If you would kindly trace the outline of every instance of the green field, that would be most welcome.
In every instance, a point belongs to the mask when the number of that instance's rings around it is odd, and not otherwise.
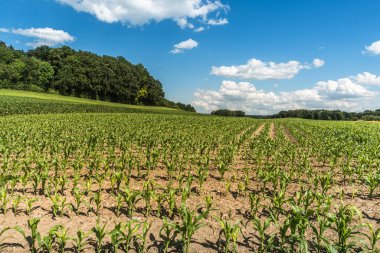
[[[187,113],[161,114],[171,109],[139,107],[35,93],[0,90],[0,103],[9,109],[0,119],[0,231],[1,251],[7,252],[250,252],[378,252],[380,235],[380,123],[317,121],[295,119],[267,120],[215,117]],[[10,115],[10,114],[40,114],[44,115]]]
[[[174,109],[163,107],[145,106],[129,105],[89,99],[63,96],[52,94],[41,93],[26,91],[11,90],[5,89],[0,89],[0,115],[25,114],[37,114],[60,113],[71,113],[108,112],[112,113],[117,112],[137,112],[160,113],[172,113],[176,114],[184,112]]]

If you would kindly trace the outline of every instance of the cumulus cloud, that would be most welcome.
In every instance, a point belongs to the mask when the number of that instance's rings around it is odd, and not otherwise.
[[[365,85],[369,85],[380,86],[380,76],[377,76],[368,72],[363,72],[354,77],[350,77],[353,78],[360,84]]]
[[[374,55],[379,55],[380,53],[380,41],[375,41],[377,42],[374,42],[370,45],[365,47],[365,51],[363,52]]]
[[[226,108],[234,110],[243,110],[250,114],[272,114],[282,110],[299,109],[303,108],[310,109],[339,109],[349,111],[359,111],[375,107],[380,105],[379,94],[369,90],[364,86],[357,83],[355,78],[348,77],[336,80],[320,81],[310,88],[284,92],[278,92],[259,90],[252,83],[246,82],[223,81],[219,90],[203,90],[199,89],[194,93],[195,99],[192,104],[202,111],[210,112],[210,111],[222,108]]]
[[[214,13],[217,17],[221,12],[225,12],[230,8],[219,0],[134,0],[55,0],[59,3],[69,5],[79,12],[87,12],[104,22],[110,23],[119,22],[130,25],[143,25],[152,21],[161,22],[159,21],[170,19],[175,21],[182,28],[194,28],[194,26],[188,22],[188,19],[203,23],[207,23],[213,19],[209,17]],[[220,19],[219,22],[226,22],[227,20]]]
[[[44,28],[40,28],[18,29],[11,29],[1,28],[1,31],[14,34],[32,38],[35,39],[31,42],[28,42],[27,45],[29,46],[36,47],[44,45],[51,46],[53,46],[67,42],[72,42],[75,38],[68,33],[62,30],[57,30],[50,28],[46,27]]]
[[[192,39],[188,39],[188,40],[180,42],[180,43],[174,45],[173,49],[170,52],[174,54],[177,54],[182,53],[186,50],[190,50],[195,48],[198,47],[199,43],[196,41]]]
[[[368,97],[374,95],[374,93],[368,90],[363,86],[354,82],[351,78],[343,78],[336,80],[321,81],[316,84],[315,88],[319,93],[324,95],[330,98],[353,98]]]
[[[313,65],[315,68],[319,68],[323,66],[324,66],[325,62],[325,61],[317,58],[313,60]]]
[[[266,62],[253,58],[249,60],[246,64],[242,65],[234,66],[222,66],[218,67],[214,66],[212,67],[211,74],[219,76],[239,78],[248,79],[263,80],[272,79],[292,79],[296,75],[303,69],[308,69],[312,68],[311,64],[303,64],[298,61],[289,61],[284,63]],[[323,66],[324,61],[316,58],[313,62],[313,66],[317,68]]]

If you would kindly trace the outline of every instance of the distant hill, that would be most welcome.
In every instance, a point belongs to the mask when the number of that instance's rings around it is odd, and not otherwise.
[[[26,52],[14,49],[12,46],[7,46],[4,42],[0,42],[0,88],[14,89],[41,92],[55,93],[66,96],[71,96],[136,105],[164,106],[194,112],[195,110],[191,105],[187,105],[180,103],[175,103],[166,99],[161,82],[150,75],[147,69],[141,64],[134,65],[122,57],[100,56],[93,53],[79,50],[79,52],[67,46],[56,48],[51,48],[47,46],[42,46]]]

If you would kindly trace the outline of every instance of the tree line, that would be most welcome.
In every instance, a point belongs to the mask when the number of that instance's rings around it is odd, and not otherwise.
[[[234,111],[226,109],[220,109],[218,110],[213,111],[212,110],[211,115],[223,116],[238,117],[245,117],[245,112],[243,111],[237,110],[239,111]]]
[[[371,121],[380,121],[380,109],[374,110],[367,110],[363,112],[347,112],[339,110],[313,110],[301,109],[284,111],[280,111],[279,113],[271,115],[247,115],[242,111],[234,111],[226,109],[220,109],[218,110],[212,111],[211,115],[223,116],[244,117],[248,117],[262,119],[285,118],[298,118],[320,120],[335,120],[339,121],[343,120],[352,121],[360,120]]]
[[[281,111],[277,114],[266,116],[253,116],[251,117],[264,118],[299,118],[319,120],[347,120],[351,121],[360,120],[369,120],[371,121],[376,120],[380,120],[380,109],[374,110],[367,110],[363,112],[348,112],[337,110],[313,110],[300,109],[296,110]]]
[[[7,46],[4,42],[0,42],[0,88],[4,88],[28,90],[42,92],[58,93],[62,95],[88,98],[121,103],[159,106],[163,106],[190,111],[196,111],[191,105],[185,105],[181,103],[175,103],[166,99],[161,82],[152,77],[146,68],[141,64],[134,65],[123,57],[100,56],[93,53],[81,50],[77,51],[67,46],[63,46],[58,48],[53,48],[46,46],[41,46],[37,48],[26,52],[14,49],[12,46]]]

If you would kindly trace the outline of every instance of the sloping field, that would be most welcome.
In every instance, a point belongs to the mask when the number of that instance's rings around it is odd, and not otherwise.
[[[0,115],[25,114],[36,114],[59,113],[82,113],[105,112],[113,113],[118,112],[126,112],[124,113],[133,112],[181,114],[186,113],[182,111],[165,107],[143,106],[131,105],[95,100],[49,94],[14,90],[0,89]]]

